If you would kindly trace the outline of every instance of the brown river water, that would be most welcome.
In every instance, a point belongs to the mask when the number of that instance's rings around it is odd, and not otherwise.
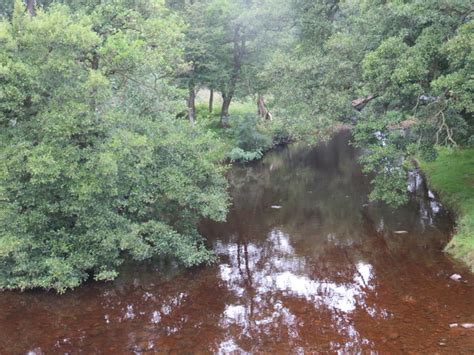
[[[453,323],[474,322],[474,277],[462,266],[441,253],[452,232],[453,220],[416,172],[411,174],[408,182],[411,198],[406,206],[396,209],[368,201],[371,180],[362,173],[357,161],[359,153],[348,144],[348,133],[341,133],[328,143],[313,147],[294,145],[269,153],[261,162],[233,169],[229,174],[233,204],[226,223],[203,222],[200,230],[221,259],[216,265],[183,270],[172,262],[159,262],[125,266],[120,278],[112,283],[89,283],[62,296],[42,291],[0,293],[0,354],[125,353],[341,353],[406,353],[474,354],[474,330],[449,326]],[[448,278],[455,272],[463,276],[458,283]]]

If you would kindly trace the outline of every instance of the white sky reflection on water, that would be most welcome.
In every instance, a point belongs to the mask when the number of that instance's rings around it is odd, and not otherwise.
[[[310,268],[305,257],[297,255],[290,241],[290,236],[277,229],[269,233],[263,245],[251,243],[242,244],[217,242],[215,249],[217,253],[228,257],[228,262],[220,265],[220,277],[227,287],[238,298],[234,304],[227,304],[220,323],[222,327],[235,325],[241,327],[242,334],[250,337],[257,332],[264,332],[266,327],[271,327],[276,323],[285,325],[290,339],[298,339],[298,315],[293,314],[286,302],[287,298],[300,299],[309,303],[314,310],[328,309],[332,314],[338,329],[359,342],[364,342],[352,324],[348,324],[344,315],[352,312],[359,306],[370,310],[369,314],[374,317],[386,315],[385,311],[374,309],[365,305],[366,292],[374,289],[373,278],[373,268],[370,264],[360,261],[354,264],[352,282],[339,283],[329,279],[317,279],[312,277]],[[227,342],[225,346],[221,343],[220,350],[232,348],[231,343]]]

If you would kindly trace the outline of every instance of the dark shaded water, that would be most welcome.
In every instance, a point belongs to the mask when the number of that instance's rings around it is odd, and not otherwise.
[[[452,226],[449,216],[428,190],[421,177],[413,173],[409,186],[413,196],[408,205],[396,210],[368,201],[369,183],[357,163],[357,152],[348,146],[348,134],[343,132],[328,144],[313,148],[293,146],[270,154],[260,163],[247,167],[235,167],[230,174],[234,204],[226,224],[203,223],[202,231],[220,257],[219,265],[184,271],[172,265],[158,266],[151,264],[125,268],[123,275],[115,283],[103,284],[91,283],[63,296],[42,292],[0,294],[0,353],[68,353],[215,352],[333,352],[348,353],[372,351],[394,353],[474,353],[474,331],[449,327],[450,323],[474,322],[474,280],[465,269],[446,258],[441,251],[448,239]],[[466,282],[455,282],[448,278],[455,272],[462,274]]]

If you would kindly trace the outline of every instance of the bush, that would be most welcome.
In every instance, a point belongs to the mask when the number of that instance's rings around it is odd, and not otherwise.
[[[237,147],[230,152],[228,156],[231,161],[249,161],[259,159],[264,155],[262,154],[273,146],[273,141],[271,135],[263,130],[259,125],[260,118],[250,114],[242,116],[237,116],[231,117],[231,127],[229,128],[230,134],[234,140]]]
[[[231,152],[228,154],[228,158],[229,158],[231,162],[247,162],[255,160],[261,159],[264,153],[260,150],[255,151],[251,152],[244,151],[243,149],[236,147],[238,148],[233,148]]]

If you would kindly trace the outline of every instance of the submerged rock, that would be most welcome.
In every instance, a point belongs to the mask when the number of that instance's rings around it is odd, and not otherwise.
[[[389,337],[390,340],[395,340],[399,338],[400,336],[399,334],[395,332],[391,332],[388,337]]]

